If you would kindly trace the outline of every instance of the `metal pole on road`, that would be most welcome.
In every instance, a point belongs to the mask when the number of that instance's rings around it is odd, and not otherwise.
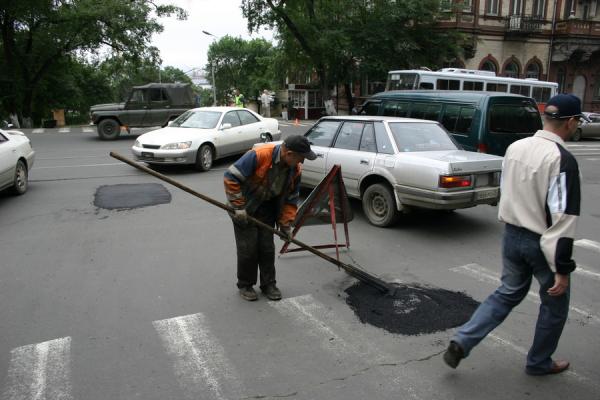
[[[213,99],[213,106],[215,106],[217,105],[216,94],[216,84],[214,76],[214,66],[212,61],[211,63],[211,71],[212,79]],[[218,37],[208,32],[203,30],[202,33],[203,33],[214,38]],[[214,40],[213,38],[213,42],[214,44]]]
[[[343,269],[350,275],[376,289],[383,293],[392,293],[397,289],[379,278],[357,267],[342,262],[296,239],[288,239],[287,235],[255,218],[248,216],[248,220],[259,227],[275,234],[284,240],[295,244],[329,262]],[[135,162],[114,152],[110,152],[110,156],[166,182],[208,202],[213,205],[218,207],[229,213],[234,213],[234,209],[220,202],[198,192],[186,186],[181,183],[142,165]]]

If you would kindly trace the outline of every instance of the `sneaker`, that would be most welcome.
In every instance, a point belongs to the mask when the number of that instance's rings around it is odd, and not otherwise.
[[[276,301],[282,299],[282,295],[280,290],[273,284],[272,284],[261,289],[264,295],[270,300]]]
[[[454,341],[451,341],[446,351],[443,356],[445,363],[449,366],[454,369],[459,365],[461,359],[464,358],[464,352],[460,345]]]
[[[254,287],[244,287],[239,289],[239,293],[241,297],[245,300],[250,301],[256,301],[258,298],[257,294],[253,288]]]

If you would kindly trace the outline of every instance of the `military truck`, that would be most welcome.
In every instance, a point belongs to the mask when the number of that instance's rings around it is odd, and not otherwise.
[[[128,132],[131,127],[139,127],[164,126],[188,109],[195,107],[194,95],[189,84],[167,83],[150,83],[145,85],[133,87],[125,103],[98,104],[91,107],[90,112],[92,123],[97,126],[97,133],[102,140],[114,140],[118,138],[121,132],[121,128],[125,127]]]

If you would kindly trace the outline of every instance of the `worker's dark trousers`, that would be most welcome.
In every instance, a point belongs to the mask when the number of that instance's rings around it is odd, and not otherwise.
[[[276,284],[274,263],[275,255],[274,237],[273,233],[264,230],[249,222],[246,226],[241,226],[234,222],[234,229],[237,252],[237,288],[250,287],[257,283],[257,272],[260,267],[260,287],[263,288],[271,284]],[[252,216],[270,226],[274,227],[276,219],[276,207],[275,202],[270,201],[262,204]]]

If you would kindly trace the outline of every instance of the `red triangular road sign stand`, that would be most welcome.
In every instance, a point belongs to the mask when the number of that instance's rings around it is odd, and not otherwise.
[[[331,224],[333,230],[334,240],[334,244],[324,244],[311,246],[317,249],[336,248],[336,256],[339,262],[339,248],[350,247],[348,228],[348,222],[352,220],[353,214],[351,210],[342,178],[340,165],[334,165],[327,175],[311,193],[299,208],[297,214],[294,228],[292,232],[294,238],[301,227],[306,225]],[[337,226],[338,223],[344,223],[345,244],[338,243]],[[290,242],[286,242],[280,250],[280,254],[291,252],[305,251],[301,248],[289,248]]]

